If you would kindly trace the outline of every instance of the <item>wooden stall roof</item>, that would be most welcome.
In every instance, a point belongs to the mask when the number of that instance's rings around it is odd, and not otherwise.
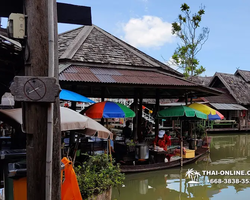
[[[163,63],[151,57],[116,37],[96,26],[92,25],[93,26],[85,26],[60,34],[58,39],[59,45],[59,59],[62,64],[65,60],[69,60],[72,62],[76,62],[92,64],[100,64],[105,67],[105,65],[116,65],[116,67],[127,67],[131,66],[135,68],[139,68],[160,69],[164,70],[174,75],[183,76],[182,74]]]
[[[163,72],[142,70],[122,69],[103,68],[82,66],[83,65],[70,65],[59,74],[60,83],[62,88],[71,89],[71,85],[77,85],[77,89],[76,91],[87,96],[92,97],[100,97],[101,92],[105,91],[107,95],[111,98],[122,98],[120,97],[132,98],[134,95],[134,88],[143,89],[145,98],[155,98],[155,89],[160,90],[160,94],[162,98],[171,98],[183,96],[185,93],[189,93],[190,96],[195,96],[200,95],[204,96],[211,95],[216,95],[221,94],[219,91],[208,88],[185,80],[180,77],[177,77]]]
[[[208,96],[221,94],[221,92],[214,89],[208,88],[184,79],[182,74],[163,63],[153,58],[139,50],[116,37],[96,26],[85,26],[60,34],[58,39],[59,45],[59,80],[62,88],[69,89],[90,97],[101,97],[105,92],[105,96],[111,98],[133,98],[136,89],[143,91],[143,98],[155,98],[156,90],[159,90],[161,98],[173,98],[183,96],[187,93],[191,96]]]
[[[233,96],[237,103],[243,105],[249,105],[250,103],[250,84],[245,81],[241,76],[237,76],[233,74],[219,73],[215,73],[215,74],[209,85],[210,87],[219,88],[225,88],[228,90],[229,94]]]

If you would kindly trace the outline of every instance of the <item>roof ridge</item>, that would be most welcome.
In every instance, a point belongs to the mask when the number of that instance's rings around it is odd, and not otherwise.
[[[72,32],[73,32],[84,27],[85,26],[80,26],[80,27],[70,30],[63,32],[59,34],[58,35],[58,36]]]
[[[64,52],[61,56],[60,59],[72,59],[75,54],[82,44],[86,39],[89,35],[91,31],[92,31],[94,27],[92,26],[83,26],[81,30],[75,38]]]

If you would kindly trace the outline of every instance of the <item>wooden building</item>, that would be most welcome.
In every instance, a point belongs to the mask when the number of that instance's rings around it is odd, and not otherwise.
[[[202,85],[207,86],[219,90],[223,93],[218,96],[212,96],[195,99],[195,101],[202,102],[207,104],[219,111],[225,116],[226,120],[231,121],[232,126],[230,128],[230,123],[226,124],[227,125],[223,128],[223,124],[217,124],[217,128],[213,127],[213,129],[208,129],[211,131],[219,131],[223,129],[225,130],[250,130],[250,117],[249,113],[250,109],[250,71],[242,70],[237,70],[234,74],[220,73],[215,73],[213,77],[194,77],[193,81]],[[233,121],[236,121],[234,126]]]
[[[101,97],[104,101],[104,98],[133,98],[136,106],[135,111],[137,116],[134,121],[134,131],[140,133],[140,127],[135,125],[140,124],[140,119],[143,98],[151,98],[156,99],[156,106],[155,111],[159,110],[159,100],[161,99],[200,96],[208,96],[221,94],[221,92],[192,82],[184,79],[182,75],[165,64],[153,58],[98,27],[94,25],[90,26],[85,26],[63,33],[59,35],[59,80],[62,88],[74,91],[88,97]]]

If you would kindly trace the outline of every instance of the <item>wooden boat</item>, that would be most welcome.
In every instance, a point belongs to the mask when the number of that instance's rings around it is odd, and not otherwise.
[[[178,160],[176,160],[165,163],[166,162],[157,163],[133,165],[120,165],[121,172],[126,173],[130,173],[145,172],[149,171],[167,169],[176,167],[180,167],[180,159]],[[209,149],[207,148],[198,148],[195,152],[195,157],[191,158],[184,158],[183,161],[183,165],[189,164],[194,162],[201,158],[209,152]]]

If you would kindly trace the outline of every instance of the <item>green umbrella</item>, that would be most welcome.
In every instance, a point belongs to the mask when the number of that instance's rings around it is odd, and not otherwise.
[[[180,106],[176,106],[165,109],[158,112],[157,115],[158,118],[178,119],[180,119],[181,124],[181,138],[182,138],[182,119],[183,120],[206,119],[207,119],[207,115],[199,111],[186,106],[182,106],[182,105]],[[181,168],[183,165],[183,160],[182,155],[183,151],[179,151],[181,152]],[[181,140],[181,150],[183,147],[183,143],[182,139]]]
[[[182,106],[182,105],[180,106],[176,106],[165,109],[158,112],[157,115],[158,118],[169,118],[176,119],[174,118],[185,119],[207,119],[207,115],[199,111],[186,106]]]

